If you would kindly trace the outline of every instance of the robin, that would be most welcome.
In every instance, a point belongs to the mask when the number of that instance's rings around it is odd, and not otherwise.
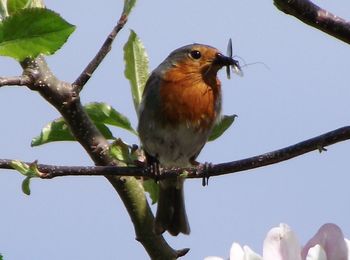
[[[140,139],[145,152],[148,164],[158,163],[163,167],[167,168],[190,167],[198,164],[195,160],[208,139],[215,123],[220,119],[222,97],[221,96],[221,84],[216,74],[223,66],[239,68],[238,62],[231,57],[227,57],[211,46],[200,44],[191,44],[175,50],[152,72],[145,86],[139,112],[139,121],[138,130]],[[179,177],[175,179],[164,179],[159,182],[159,197],[154,226],[155,233],[160,234],[167,230],[170,234],[175,236],[180,233],[189,234],[190,229],[185,209],[183,188],[184,178]]]

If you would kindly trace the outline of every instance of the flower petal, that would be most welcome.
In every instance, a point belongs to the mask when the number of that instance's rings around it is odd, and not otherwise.
[[[285,224],[280,224],[280,226],[271,229],[268,233],[266,239],[265,237],[263,252],[263,260],[301,260],[300,250],[300,246],[296,236],[289,226]]]
[[[310,248],[307,255],[306,260],[327,260],[327,257],[325,252],[323,248],[318,244]]]
[[[261,256],[254,252],[250,247],[245,245],[243,248],[237,243],[233,243],[230,250],[230,260],[263,260]]]
[[[244,260],[263,260],[263,258],[252,250],[249,246],[245,245],[243,248],[244,252],[244,256],[245,256]],[[232,258],[232,260],[235,260],[235,258]]]
[[[348,259],[350,259],[350,240],[349,240],[345,238],[346,239],[344,239],[347,246],[348,254]]]
[[[331,223],[327,223],[322,226],[318,231],[313,238],[312,237],[304,247],[302,251],[302,255],[303,259],[306,257],[308,252],[310,248],[318,244],[323,248],[325,252],[328,259],[347,260],[348,258],[348,249],[342,232],[340,228],[336,225]]]
[[[208,256],[203,259],[204,260],[225,260],[223,258],[215,256]]]
[[[228,259],[233,260],[244,260],[244,252],[242,248],[239,244],[234,242],[231,247],[230,252],[230,258]]]

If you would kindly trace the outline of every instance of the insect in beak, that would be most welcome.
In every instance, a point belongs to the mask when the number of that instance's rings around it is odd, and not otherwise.
[[[232,67],[233,72],[240,76],[243,76],[243,72],[239,64],[239,62],[232,57],[233,53],[232,43],[232,39],[230,38],[228,43],[227,50],[227,56],[232,60],[231,64],[227,64],[226,67],[227,78],[229,79],[231,78],[230,71],[230,67]]]

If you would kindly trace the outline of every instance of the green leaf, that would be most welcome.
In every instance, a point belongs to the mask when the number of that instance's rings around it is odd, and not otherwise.
[[[50,10],[41,8],[33,8],[31,9],[23,9],[8,17],[6,17],[0,25],[0,55],[12,57],[20,61],[24,60],[26,58],[33,58],[41,54],[49,55],[61,48],[75,28],[76,27],[70,24],[60,17],[60,15]]]
[[[40,135],[36,137],[33,138],[31,144],[32,147],[37,146],[48,143],[58,141],[75,141],[75,139],[72,135],[69,128],[68,127],[63,118],[59,118],[48,124],[42,129]],[[96,124],[96,126],[107,139],[115,139],[108,127],[107,127],[103,124]]]
[[[130,81],[132,95],[135,109],[138,114],[139,103],[140,104],[144,87],[149,75],[148,61],[148,57],[144,47],[142,43],[136,34],[132,29],[128,40],[124,46],[124,51],[125,71],[124,71],[126,78]]]
[[[147,180],[143,181],[143,186],[145,191],[148,192],[150,197],[152,201],[152,204],[155,204],[158,200],[159,189],[159,185],[152,179]]]
[[[136,3],[136,0],[124,0],[124,3],[123,14],[127,16],[129,15],[131,11],[134,7]]]
[[[17,160],[12,160],[10,163],[11,167],[21,173],[22,175],[26,176],[29,174],[27,174],[30,169],[30,166],[29,165]]]
[[[209,138],[208,141],[212,141],[216,139],[222,135],[232,124],[237,116],[238,115],[224,115],[219,122],[215,125]]]
[[[59,118],[48,124],[42,129],[40,135],[32,139],[31,145],[32,147],[55,141],[73,141],[75,140],[63,118]]]
[[[137,131],[133,129],[129,120],[123,115],[117,111],[109,105],[105,103],[93,102],[95,103],[90,103],[84,106],[88,114],[97,127],[106,139],[116,139],[106,125],[110,125],[118,127],[127,130],[136,135],[137,135]],[[40,135],[32,139],[31,146],[37,146],[51,142],[60,141],[75,141],[75,139],[72,135],[68,127],[63,118],[59,118],[46,125],[41,131]]]
[[[22,185],[22,189],[23,193],[29,196],[31,192],[30,189],[30,183],[31,177],[27,177],[23,180]]]
[[[109,105],[105,103],[101,103],[95,102],[94,103],[90,103],[84,106],[86,110],[93,122],[103,124],[111,125],[122,128],[129,131],[134,134],[137,135],[137,133],[133,128],[128,118],[123,115],[117,111]]]
[[[10,163],[11,167],[19,172],[23,175],[30,178],[35,177],[40,177],[41,175],[41,174],[37,166],[37,161],[33,162],[34,163],[28,164],[24,163],[18,160],[12,160]]]
[[[7,6],[8,14],[11,15],[16,12],[20,10],[28,7],[31,1],[29,0],[8,0],[7,2]]]
[[[131,150],[129,145],[125,143],[119,138],[118,138],[110,145],[109,150],[110,155],[114,158],[121,162],[123,162],[126,164],[124,165],[132,164],[133,162],[131,156]]]
[[[41,8],[45,8],[45,5],[43,0],[31,0],[29,4],[29,8],[34,8],[36,7]]]
[[[1,253],[0,256],[0,260],[3,260],[3,257]]]
[[[22,190],[26,195],[30,195],[30,182],[31,178],[35,177],[39,177],[42,175],[41,174],[37,166],[37,161],[34,162],[28,165],[28,164],[22,162],[17,160],[14,160],[10,162],[11,167],[19,172],[26,177],[23,181],[22,184]]]
[[[111,139],[115,139],[115,138],[110,130],[106,125],[102,124],[95,123],[95,124],[98,129],[102,134],[105,138],[111,140]]]
[[[136,145],[132,145],[132,146],[122,141],[122,139],[118,138],[109,146],[109,152],[110,156],[114,158],[120,162],[123,162],[125,166],[134,166],[136,161],[139,161],[144,160],[144,154],[142,150]]]

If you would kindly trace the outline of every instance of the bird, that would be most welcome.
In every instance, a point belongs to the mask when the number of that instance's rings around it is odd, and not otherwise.
[[[198,166],[196,159],[208,139],[215,124],[220,120],[222,101],[221,83],[217,76],[218,71],[223,67],[240,68],[238,62],[230,56],[225,56],[216,48],[203,44],[194,43],[179,48],[170,53],[168,57],[151,73],[145,85],[139,109],[139,122],[137,127],[142,147],[145,153],[148,165],[156,164],[168,169]],[[183,184],[184,186],[184,177],[166,178],[159,181],[159,196],[154,225],[154,233],[161,234],[167,231],[172,235],[176,237],[179,233],[190,234],[190,228],[185,208]]]

